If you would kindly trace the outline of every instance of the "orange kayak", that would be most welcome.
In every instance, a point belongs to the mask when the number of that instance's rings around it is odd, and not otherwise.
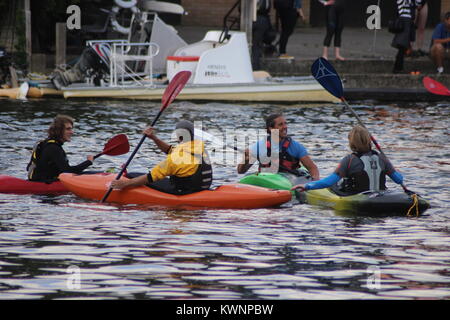
[[[271,207],[280,205],[291,200],[291,193],[287,190],[275,190],[254,186],[236,183],[220,186],[213,190],[207,190],[185,195],[174,195],[161,192],[145,186],[112,191],[108,198],[108,202],[124,204],[141,204],[170,207],[189,207],[212,208],[246,209]],[[104,175],[77,175],[66,173],[59,175],[59,179],[67,189],[82,198],[97,200],[101,200],[109,188],[109,183],[116,178],[116,174]],[[123,177],[120,179],[127,179]]]

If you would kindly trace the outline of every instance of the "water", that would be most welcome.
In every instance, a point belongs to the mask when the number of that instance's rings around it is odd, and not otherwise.
[[[411,104],[407,105],[357,105],[353,106],[399,171],[404,175],[406,186],[431,200],[432,207],[420,218],[395,217],[369,218],[340,216],[329,210],[306,205],[288,204],[276,209],[242,210],[178,210],[132,206],[101,205],[69,195],[55,196],[27,196],[0,194],[0,299],[70,299],[75,298],[118,299],[450,299],[450,248],[449,217],[450,195],[449,107],[445,104]],[[20,102],[1,100],[0,105],[0,173],[23,177],[33,143],[44,137],[49,123],[57,113],[68,114],[77,120],[73,141],[65,145],[71,164],[80,163],[89,154],[97,154],[111,136],[120,133],[128,134],[132,148],[136,145],[146,124],[151,122],[159,107],[159,103],[120,101],[76,101],[50,100]],[[291,106],[174,103],[165,112],[156,126],[160,137],[167,140],[176,121],[181,118],[202,121],[203,129],[215,134],[263,128],[263,115],[282,110],[289,123],[289,134],[304,143],[324,176],[332,172],[339,160],[348,152],[346,136],[355,121],[343,108],[331,105],[311,106]],[[144,171],[164,158],[151,143],[146,143],[131,164],[131,171]],[[232,151],[226,151],[226,160],[215,164],[215,185],[239,180],[232,161],[237,158]],[[129,156],[100,157],[92,168],[99,170],[119,167]],[[217,160],[224,159],[215,149]],[[389,187],[399,188],[389,181]]]

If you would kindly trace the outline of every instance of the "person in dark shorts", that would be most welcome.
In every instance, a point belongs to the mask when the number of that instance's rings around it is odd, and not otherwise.
[[[393,166],[385,156],[371,149],[371,140],[369,132],[357,124],[350,132],[348,136],[350,148],[353,152],[342,159],[334,172],[327,177],[320,180],[294,186],[292,190],[296,189],[302,191],[326,188],[330,187],[343,179],[343,183],[339,187],[339,191],[349,195],[358,193],[370,190],[377,191],[386,189],[386,175],[388,175],[392,180],[398,184],[403,184],[403,177]]]
[[[444,72],[444,62],[446,59],[450,59],[450,12],[447,12],[444,16],[443,22],[437,25],[434,30],[432,36],[432,41],[430,51],[430,57],[436,66],[438,76]]]
[[[274,7],[280,20],[281,24],[281,30],[279,42],[279,59],[290,59],[294,58],[286,53],[288,40],[294,31],[298,18],[299,17],[303,20],[305,20],[304,15],[302,8],[302,4],[301,0],[274,0]]]
[[[391,46],[398,50],[395,60],[394,64],[393,73],[399,73],[403,71],[404,63],[404,58],[407,51],[410,47],[411,43],[415,42],[415,38],[416,32],[414,23],[415,15],[415,8],[420,4],[420,0],[397,0],[397,10],[398,16],[403,26],[403,31],[399,33],[395,34]]]
[[[270,18],[271,0],[258,0],[257,5],[257,14],[256,21],[253,22],[252,35],[252,67],[254,71],[261,70],[261,63],[260,61],[263,54],[265,44],[270,45],[275,39],[276,33],[272,26]]]

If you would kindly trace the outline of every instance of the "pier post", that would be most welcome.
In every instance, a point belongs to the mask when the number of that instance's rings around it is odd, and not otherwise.
[[[56,23],[56,49],[55,62],[56,66],[67,63],[66,62],[66,24],[64,23]]]
[[[241,31],[242,31],[246,32],[247,40],[249,47],[251,46],[252,40],[252,25],[254,20],[256,20],[256,0],[242,0],[241,3],[241,14],[240,21]]]
[[[31,15],[30,4],[30,0],[24,0],[25,25],[26,51],[26,56],[28,68],[28,70],[31,70],[32,66],[31,67],[32,48],[32,44],[31,23]]]

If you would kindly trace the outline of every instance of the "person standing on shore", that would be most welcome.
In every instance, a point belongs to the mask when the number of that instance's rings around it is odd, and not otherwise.
[[[341,40],[342,33],[344,26],[345,0],[318,0],[325,6],[326,14],[326,35],[324,39],[323,46],[324,44],[323,50],[322,57],[328,60],[328,50],[331,44],[331,41],[334,35],[334,44],[335,56],[336,60],[344,61],[346,59],[341,55],[340,51],[342,39]]]
[[[274,7],[280,20],[281,24],[281,32],[279,42],[279,59],[292,59],[293,57],[288,55],[286,51],[288,40],[292,34],[296,25],[299,16],[302,20],[305,20],[304,14],[302,8],[302,4],[301,0],[274,0]]]
[[[257,15],[256,20],[253,24],[252,33],[252,64],[253,70],[261,70],[261,65],[260,61],[263,54],[263,49],[264,43],[270,35],[273,28],[270,20],[271,0],[257,0]],[[271,41],[273,41],[276,36],[276,34]]]
[[[428,54],[422,49],[424,42],[425,29],[428,16],[428,5],[427,0],[419,0],[416,15],[415,24],[417,28],[416,33],[416,42],[412,44],[413,50],[412,55],[421,56],[425,56]]]
[[[399,33],[395,34],[391,46],[398,50],[395,60],[394,64],[393,73],[399,73],[403,71],[404,62],[404,58],[407,50],[410,48],[410,44],[415,41],[415,28],[414,24],[415,12],[415,8],[420,4],[420,0],[397,0],[397,8],[398,16],[400,20],[403,27],[403,31]]]

